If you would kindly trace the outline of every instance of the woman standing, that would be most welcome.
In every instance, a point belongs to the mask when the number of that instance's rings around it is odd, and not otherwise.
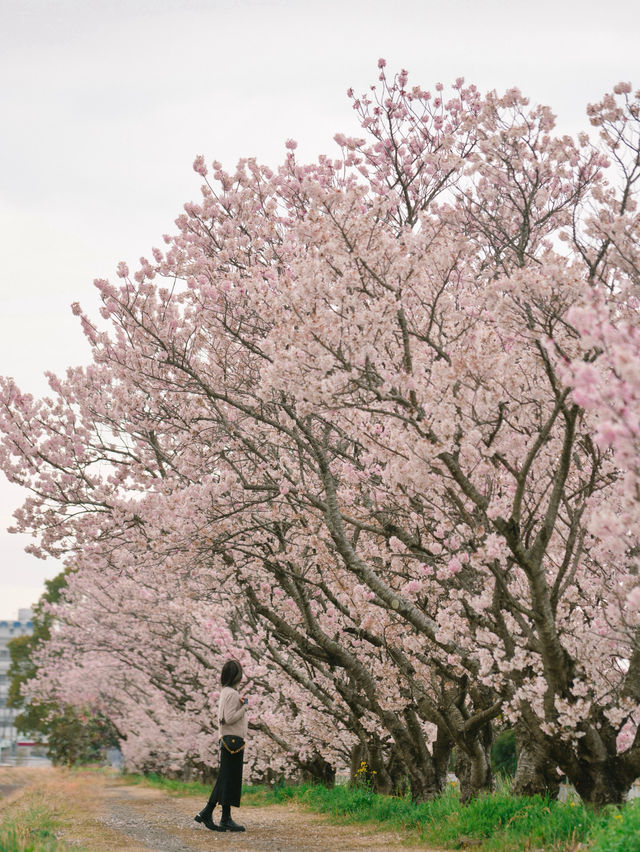
[[[236,689],[240,682],[243,674],[241,664],[235,660],[229,660],[223,666],[220,680],[222,687],[220,695],[218,713],[220,745],[220,766],[217,780],[205,808],[194,817],[196,821],[215,831],[245,831],[245,827],[234,822],[230,814],[230,807],[239,807],[241,794],[242,780],[243,755],[247,729],[246,709],[247,699],[242,699]],[[219,826],[213,822],[213,810],[219,802],[222,807],[222,814]]]

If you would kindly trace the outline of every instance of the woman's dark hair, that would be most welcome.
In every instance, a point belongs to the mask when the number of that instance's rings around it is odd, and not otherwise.
[[[239,662],[235,660],[228,660],[224,665],[221,672],[220,682],[223,687],[232,686],[242,678],[243,671]]]

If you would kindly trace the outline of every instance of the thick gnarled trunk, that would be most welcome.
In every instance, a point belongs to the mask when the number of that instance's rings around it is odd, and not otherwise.
[[[350,780],[352,784],[364,783],[376,792],[387,795],[401,795],[405,792],[408,776],[408,770],[397,749],[394,744],[386,745],[379,740],[373,740],[368,742],[359,742],[352,748],[350,767]]]
[[[633,746],[624,753],[618,754],[619,728],[608,720],[603,712],[596,709],[590,719],[579,726],[581,735],[571,744],[558,739],[548,741],[547,756],[555,758],[559,766],[584,802],[596,810],[610,804],[618,805],[624,802],[631,786],[640,773],[640,731],[636,736]],[[544,748],[545,742],[539,737],[535,739]]]
[[[587,766],[575,777],[569,776],[569,779],[584,802],[597,810],[609,804],[619,805],[623,803],[633,781],[626,772],[622,771],[615,765],[617,761],[613,760]]]
[[[491,767],[491,747],[493,738],[490,725],[485,725],[473,739],[469,739],[464,747],[456,744],[454,770],[460,784],[460,797],[462,802],[466,803],[481,793],[491,791],[493,778]]]
[[[336,769],[322,757],[317,754],[311,758],[300,762],[300,772],[302,782],[309,781],[316,783],[320,783],[328,787],[333,787],[335,783]]]
[[[446,783],[453,748],[453,744],[449,733],[443,728],[439,727],[436,739],[433,745],[432,750],[433,759],[437,782],[440,790],[444,790]]]
[[[541,743],[534,739],[524,725],[518,724],[515,729],[516,741],[516,758],[517,762],[516,771],[511,787],[511,792],[515,795],[521,795],[532,796],[537,794],[554,799],[558,797],[560,782],[560,776],[558,772],[556,763],[551,757],[548,749]]]
[[[412,766],[409,771],[409,786],[412,802],[417,803],[437,798],[442,792],[442,788],[439,783],[438,779],[433,767],[424,766]]]
[[[423,741],[414,742],[406,738],[387,746],[377,742],[358,743],[353,749],[351,755],[350,777],[352,783],[363,783],[379,793],[390,795],[402,794],[408,784],[412,801],[417,802],[434,799],[442,793],[446,780],[446,772],[451,752],[451,746],[448,738],[439,736],[431,753]]]

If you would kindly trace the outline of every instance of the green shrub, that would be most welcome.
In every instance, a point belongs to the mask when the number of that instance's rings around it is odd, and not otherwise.
[[[512,777],[515,775],[517,763],[516,758],[516,748],[515,733],[511,728],[500,733],[496,738],[492,746],[491,753],[491,762],[492,770],[495,775],[500,775],[508,777]]]

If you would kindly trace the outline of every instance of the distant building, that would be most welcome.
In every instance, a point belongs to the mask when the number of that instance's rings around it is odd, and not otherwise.
[[[5,756],[15,752],[18,739],[18,734],[13,722],[18,711],[6,706],[9,686],[8,671],[11,661],[8,645],[9,641],[19,636],[33,634],[32,609],[19,609],[17,620],[0,620],[0,755]]]

